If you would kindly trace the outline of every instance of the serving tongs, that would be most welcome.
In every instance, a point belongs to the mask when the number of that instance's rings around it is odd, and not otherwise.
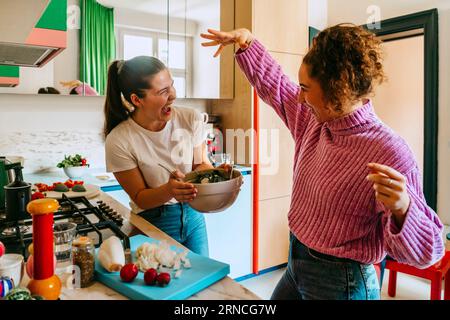
[[[169,172],[170,176],[174,179],[178,181],[182,182],[184,181],[180,178],[178,178],[175,174],[176,170],[171,170],[165,166],[159,163],[157,164],[164,169],[168,172]]]

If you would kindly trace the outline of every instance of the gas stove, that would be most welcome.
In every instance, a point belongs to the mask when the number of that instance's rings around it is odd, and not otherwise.
[[[54,222],[71,222],[76,224],[77,235],[88,236],[94,241],[96,247],[100,246],[102,241],[113,235],[123,240],[124,249],[130,249],[129,237],[120,229],[123,225],[123,219],[118,213],[101,201],[90,201],[84,197],[68,198],[63,194],[62,198],[58,200],[60,206],[59,210],[54,213]],[[16,253],[21,254],[27,258],[28,254],[27,248],[32,241],[32,219],[17,221],[6,221],[4,213],[0,211],[0,241],[5,244],[8,253]]]

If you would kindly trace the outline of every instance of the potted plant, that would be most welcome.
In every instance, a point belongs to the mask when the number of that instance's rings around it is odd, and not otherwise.
[[[72,179],[82,177],[85,173],[90,164],[87,163],[87,159],[79,154],[75,154],[75,155],[64,156],[64,160],[57,164],[58,169],[59,168],[63,168],[64,171],[67,176]]]

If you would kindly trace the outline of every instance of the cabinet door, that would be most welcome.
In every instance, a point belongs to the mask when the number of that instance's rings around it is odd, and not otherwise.
[[[234,0],[170,0],[169,3],[186,2],[185,23],[185,49],[186,68],[184,73],[186,86],[186,98],[232,99],[234,95],[234,50],[233,46],[228,46],[219,57],[215,58],[213,56],[218,47],[203,47],[200,43],[208,41],[200,37],[200,33],[207,33],[207,29],[224,30],[232,30],[234,27]],[[178,13],[174,12],[170,19],[170,25],[175,25],[176,21],[171,19]],[[175,55],[182,55],[181,51],[177,51]],[[170,30],[169,37],[175,37]],[[178,15],[183,14],[179,11]]]
[[[168,58],[168,0],[132,0],[128,1],[123,1],[115,3],[114,8],[115,29],[117,38],[117,55],[119,59],[130,59],[137,56],[144,55],[153,56],[158,58],[167,64]],[[107,4],[113,0],[104,0],[103,3]]]
[[[107,192],[107,194],[122,204],[122,205],[131,210],[130,205],[130,199],[127,193],[123,190],[114,190],[116,191],[111,191]]]
[[[260,200],[265,200],[287,196],[291,194],[292,188],[292,180],[295,145],[291,133],[279,116],[277,115],[272,107],[266,104],[261,99],[259,100],[260,118],[260,144],[259,142],[260,158]],[[275,53],[271,52],[271,54],[277,62],[281,65],[284,72],[294,82],[298,82],[298,72],[301,62],[302,57],[298,55]]]
[[[230,264],[230,277],[235,278],[244,276],[252,273],[252,220],[252,196],[251,192],[252,188],[252,182],[251,175],[244,175],[244,184],[242,185],[240,193],[236,201],[231,207],[220,213],[209,214],[205,214],[209,246],[209,253],[211,258],[223,262]]]
[[[165,46],[168,51],[167,62],[166,62],[171,72],[178,98],[186,98],[191,90],[192,83],[191,83],[190,79],[192,75],[192,39],[187,33],[187,22],[186,18],[187,0],[168,0],[168,40]]]
[[[279,52],[299,54],[305,54],[308,43],[308,0],[254,0],[254,32],[257,37],[269,50]]]
[[[260,210],[259,215],[259,270],[263,270],[286,263],[288,262],[289,239],[289,230],[287,217],[289,210],[291,197],[284,197],[282,198],[260,201],[259,202],[259,206]]]

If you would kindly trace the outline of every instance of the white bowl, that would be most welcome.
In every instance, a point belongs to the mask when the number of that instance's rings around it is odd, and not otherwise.
[[[240,188],[243,183],[243,178],[241,172],[237,170],[233,170],[233,179],[221,182],[204,184],[193,183],[198,192],[196,198],[188,204],[194,209],[203,213],[214,213],[223,211],[231,206],[237,198],[240,191]],[[193,172],[186,174],[185,181],[192,179],[194,179],[198,172]],[[199,172],[210,172],[214,170],[225,172],[223,169],[207,169]]]
[[[76,166],[72,167],[67,167],[63,168],[64,171],[67,176],[72,179],[79,178],[83,177],[86,173],[88,166]]]
[[[19,286],[24,274],[24,256],[17,254],[6,254],[0,258],[0,277],[8,277],[13,280],[15,288]]]

